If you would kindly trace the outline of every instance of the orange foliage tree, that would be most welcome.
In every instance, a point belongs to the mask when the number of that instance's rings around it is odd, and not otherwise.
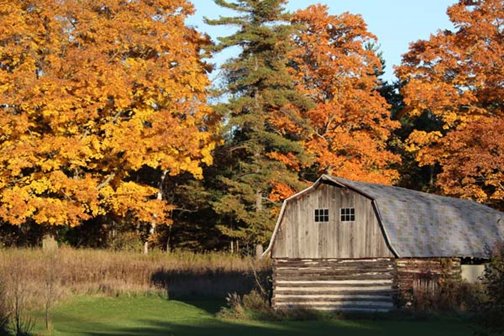
[[[431,121],[425,129],[416,129],[409,136],[407,149],[414,154],[420,165],[438,165],[442,171],[438,176],[437,185],[445,194],[475,199],[504,209],[504,158],[503,154],[504,112],[502,100],[504,93],[504,40],[503,36],[504,6],[502,0],[486,0],[476,1],[462,0],[448,9],[448,14],[455,27],[455,31],[445,30],[431,36],[429,40],[421,40],[412,44],[408,53],[404,55],[402,65],[396,69],[397,76],[405,83],[402,92],[406,106],[403,114],[410,119],[426,118]]]
[[[381,70],[381,62],[376,53],[367,46],[375,40],[375,36],[368,32],[364,21],[360,16],[347,13],[329,16],[327,6],[315,5],[295,13],[292,22],[300,27],[299,33],[295,38],[296,47],[292,53],[294,65],[293,70],[297,78],[298,88],[316,102],[316,107],[308,111],[305,117],[309,120],[313,129],[311,136],[306,139],[305,146],[315,157],[317,172],[328,172],[339,176],[357,180],[390,184],[399,177],[393,166],[401,160],[387,148],[392,131],[399,126],[398,122],[391,120],[388,105],[377,89],[378,83],[378,74]]]
[[[45,225],[77,225],[86,220],[104,215],[130,219],[140,222],[168,223],[167,212],[171,207],[159,197],[157,184],[146,185],[133,176],[146,166],[174,176],[185,171],[201,178],[201,164],[212,164],[211,152],[215,145],[214,128],[216,119],[206,103],[207,67],[201,60],[203,46],[208,43],[206,38],[184,24],[184,19],[194,10],[186,0],[125,1],[119,0],[43,0],[33,1],[14,0],[0,3],[0,219],[15,225],[30,222]]]

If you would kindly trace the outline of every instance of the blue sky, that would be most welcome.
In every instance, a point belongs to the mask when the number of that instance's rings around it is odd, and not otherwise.
[[[344,12],[349,12],[362,15],[368,25],[368,30],[377,36],[386,64],[386,70],[385,79],[389,80],[393,78],[393,66],[399,64],[401,60],[401,55],[407,52],[409,44],[419,39],[427,39],[430,35],[440,29],[453,28],[446,13],[446,8],[458,1],[452,0],[424,0],[420,1],[412,0],[329,0],[312,1],[302,0],[290,0],[287,8],[291,11],[306,7],[312,4],[321,3],[328,5],[332,14],[338,14]],[[196,14],[188,19],[187,23],[210,35],[214,39],[219,36],[230,35],[234,30],[230,27],[222,27],[208,26],[203,23],[203,17],[215,18],[221,16],[233,15],[233,12],[227,11],[215,5],[213,0],[190,0],[196,6]],[[212,61],[218,65],[227,58],[236,54],[237,50],[229,50],[215,56]],[[217,76],[219,72],[215,72],[212,77]]]

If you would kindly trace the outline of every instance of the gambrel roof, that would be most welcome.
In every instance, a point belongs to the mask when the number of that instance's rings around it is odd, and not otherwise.
[[[492,249],[496,244],[504,242],[504,213],[473,201],[441,196],[402,188],[369,183],[358,182],[327,175],[323,175],[313,186],[290,198],[295,198],[322,183],[331,183],[341,187],[350,189],[372,199],[386,239],[393,253],[398,257],[458,257],[489,258]],[[268,251],[270,250],[280,221],[279,217]],[[284,202],[284,208],[289,199]]]

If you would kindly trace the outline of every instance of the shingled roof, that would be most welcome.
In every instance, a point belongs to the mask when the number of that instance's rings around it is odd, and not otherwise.
[[[473,201],[440,196],[397,187],[353,181],[324,174],[316,183],[328,181],[353,190],[373,200],[384,232],[391,248],[398,257],[461,257],[488,258],[493,247],[500,242],[504,242],[504,213]]]

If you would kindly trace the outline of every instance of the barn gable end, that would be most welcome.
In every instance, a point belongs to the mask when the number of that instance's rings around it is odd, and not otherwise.
[[[271,248],[273,258],[388,258],[395,256],[388,247],[373,206],[372,200],[355,191],[330,182],[316,183],[313,188],[290,199],[286,202],[279,221],[274,243]],[[350,208],[355,209],[355,221],[341,221],[340,208]],[[317,209],[328,210],[329,222],[315,222],[315,213]]]

